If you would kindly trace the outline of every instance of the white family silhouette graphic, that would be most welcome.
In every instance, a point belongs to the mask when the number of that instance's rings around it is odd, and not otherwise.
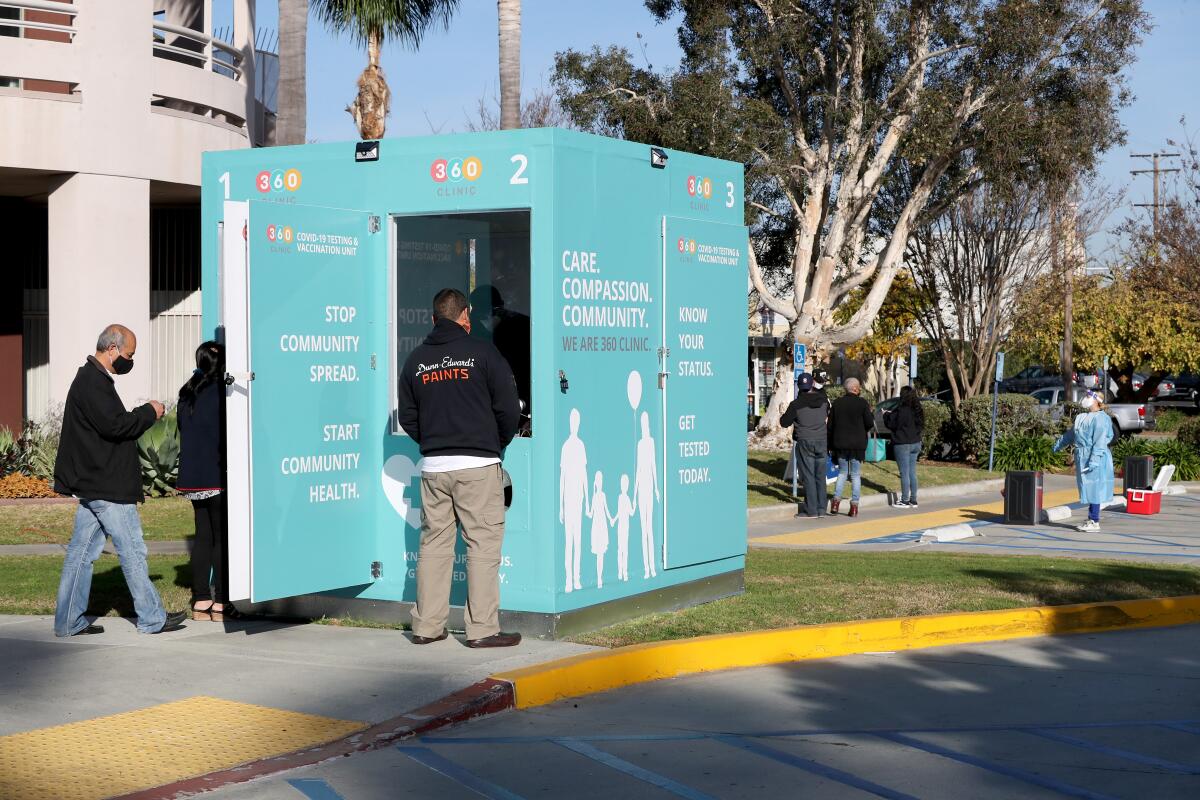
[[[582,589],[580,574],[583,520],[585,516],[591,520],[590,549],[596,557],[596,587],[603,587],[604,560],[609,549],[610,531],[615,526],[617,538],[617,580],[629,581],[628,562],[630,523],[636,511],[639,517],[645,580],[657,576],[653,525],[655,503],[661,501],[657,471],[655,441],[651,435],[649,414],[643,410],[640,416],[641,435],[636,444],[633,495],[629,494],[629,475],[620,475],[620,492],[616,501],[616,513],[612,513],[604,488],[602,471],[595,471],[590,496],[586,448],[580,436],[581,416],[578,409],[571,409],[569,417],[569,434],[561,449],[559,491],[559,519],[565,530],[565,592]],[[627,381],[628,398],[636,416],[641,397],[641,375],[633,370]]]

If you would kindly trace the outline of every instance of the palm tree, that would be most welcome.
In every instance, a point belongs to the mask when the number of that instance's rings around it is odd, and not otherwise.
[[[279,76],[275,143],[280,145],[303,144],[306,139],[306,43],[309,0],[279,0]]]
[[[497,0],[499,27],[499,64],[501,107],[500,130],[521,128],[520,68],[521,4],[520,0]]]
[[[349,32],[356,41],[367,44],[368,64],[358,79],[358,93],[353,103],[347,107],[359,130],[362,139],[379,139],[384,135],[391,94],[379,64],[382,45],[389,38],[418,47],[422,36],[431,24],[438,23],[448,26],[451,15],[458,5],[458,0],[317,0],[317,15],[335,33]]]

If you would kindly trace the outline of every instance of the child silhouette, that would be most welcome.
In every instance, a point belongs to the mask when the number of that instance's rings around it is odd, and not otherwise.
[[[597,471],[595,475],[594,486],[591,508],[591,552],[596,555],[597,571],[597,587],[601,588],[603,584],[602,578],[604,557],[608,547],[610,521],[612,517],[608,510],[606,497],[602,488],[602,473]]]
[[[611,523],[617,526],[618,580],[629,581],[628,568],[628,548],[630,525],[630,521],[636,512],[628,493],[629,489],[629,476],[623,473],[620,478],[620,484],[621,492],[618,499],[618,506],[616,516],[611,519]]]

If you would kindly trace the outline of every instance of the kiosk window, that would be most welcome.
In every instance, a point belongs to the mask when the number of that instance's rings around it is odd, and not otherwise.
[[[528,437],[532,431],[530,384],[530,211],[521,210],[394,217],[393,329],[396,333],[393,358],[395,376],[415,347],[419,345],[432,329],[432,298],[442,288],[456,288],[466,293],[471,305],[472,335],[490,340],[511,365],[524,408],[521,434]],[[393,422],[393,434],[404,432]]]

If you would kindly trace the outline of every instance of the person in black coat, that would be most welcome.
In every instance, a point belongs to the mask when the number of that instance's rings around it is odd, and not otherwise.
[[[885,423],[892,432],[892,440],[895,459],[898,465],[901,484],[900,498],[892,506],[899,508],[917,508],[917,462],[921,450],[924,421],[924,414],[920,398],[910,385],[901,388],[899,406],[885,415]]]
[[[861,397],[861,385],[858,379],[851,377],[844,382],[845,394],[832,403],[829,418],[829,441],[830,453],[838,465],[838,475],[833,496],[830,501],[830,513],[837,515],[848,472],[851,480],[851,493],[849,516],[858,516],[861,485],[861,465],[864,460],[868,433],[874,426],[874,419],[868,402]]]
[[[177,483],[179,493],[192,502],[195,522],[195,538],[192,552],[193,618],[213,620],[240,616],[228,601],[227,530],[224,431],[225,412],[224,349],[217,341],[206,341],[195,352],[196,370],[180,390],[177,417],[181,441],[180,465]]]

